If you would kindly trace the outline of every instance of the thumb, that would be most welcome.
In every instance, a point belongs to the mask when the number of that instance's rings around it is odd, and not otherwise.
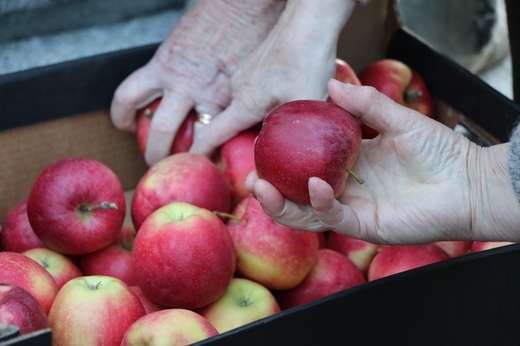
[[[395,102],[374,88],[369,86],[358,86],[342,83],[336,80],[331,79],[328,84],[328,89],[331,99],[340,107],[351,113],[353,116],[357,117],[365,124],[373,128],[383,134],[396,135],[408,132],[417,127],[417,123],[427,119],[425,116],[407,107],[401,105]]]
[[[334,198],[334,193],[332,187],[322,179],[315,177],[309,178],[309,189],[311,204],[319,221],[328,229],[342,233],[348,230],[349,236],[357,236],[360,232],[359,222],[356,215],[350,207],[342,204]]]

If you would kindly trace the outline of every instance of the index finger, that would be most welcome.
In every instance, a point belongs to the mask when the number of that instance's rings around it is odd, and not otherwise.
[[[137,70],[131,74],[117,87],[112,100],[110,108],[111,120],[116,128],[126,131],[135,131],[136,127],[136,110],[143,107],[158,97],[161,96],[162,92],[157,81],[154,80],[145,66]]]

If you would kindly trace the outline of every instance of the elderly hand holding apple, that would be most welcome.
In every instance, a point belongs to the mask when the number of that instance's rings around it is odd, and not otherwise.
[[[316,231],[331,230],[375,243],[397,244],[430,242],[440,240],[455,239],[509,241],[519,240],[520,206],[513,190],[508,168],[509,143],[497,145],[487,148],[480,147],[444,125],[413,110],[398,104],[372,87],[348,85],[335,81],[329,81],[328,88],[331,98],[338,105],[360,119],[364,123],[378,131],[380,136],[362,142],[361,150],[352,169],[366,181],[362,186],[350,177],[342,195],[335,200],[332,187],[319,178],[310,178],[308,185],[310,197],[310,205],[297,204],[287,199],[267,181],[259,179],[256,172],[251,172],[246,181],[246,188],[258,198],[267,214],[278,222],[298,229]]]

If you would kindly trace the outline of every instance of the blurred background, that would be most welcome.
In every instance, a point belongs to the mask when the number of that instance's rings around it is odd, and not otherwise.
[[[192,1],[174,0],[34,0],[0,0],[0,75],[107,52],[163,41]],[[401,23],[411,29],[443,53],[451,57],[483,79],[505,95],[512,98],[511,62],[509,56],[504,0],[395,0],[395,8]],[[370,0],[374,2],[387,0]]]

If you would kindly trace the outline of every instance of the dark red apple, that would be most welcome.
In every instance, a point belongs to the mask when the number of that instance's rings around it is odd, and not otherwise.
[[[406,64],[398,60],[392,59],[381,59],[368,64],[357,74],[362,85],[367,85],[373,87],[396,102],[402,105],[415,110],[429,117],[433,117],[434,113],[434,107],[431,95],[422,77],[415,71]],[[363,137],[367,139],[373,138],[379,135],[377,131],[365,125],[362,125]]]
[[[82,255],[78,260],[78,266],[83,274],[84,276],[97,275],[102,275],[114,277],[119,279],[126,283],[127,285],[132,286],[137,284],[134,276],[132,262],[131,252],[119,244],[114,243],[94,252]]]
[[[420,245],[386,246],[383,246],[371,262],[368,273],[368,281],[372,281],[381,278],[402,272],[427,265],[442,261],[450,258],[446,252],[438,246],[434,244],[422,244]]]
[[[0,251],[0,283],[15,285],[21,287],[34,297],[42,307],[46,313],[48,313],[59,289],[52,275],[41,265],[32,259],[20,253],[5,251]]]
[[[229,140],[220,147],[219,153],[219,157],[217,162],[223,173],[225,178],[229,185],[230,189],[233,207],[237,205],[241,200],[249,195],[244,183],[246,176],[255,169],[254,156],[254,143],[259,131],[255,129],[245,131],[238,134]]]
[[[25,198],[9,210],[5,217],[4,222],[0,230],[0,250],[6,251],[21,252],[34,248],[38,248],[45,247],[44,243],[42,242],[34,232],[29,222],[27,214],[27,201]]]
[[[360,122],[348,112],[333,104],[324,101],[312,100],[297,100],[280,105],[271,111],[265,118],[255,144],[255,165],[259,177],[266,180],[275,186],[287,199],[302,204],[310,204],[308,181],[310,177],[318,177],[330,184],[336,197],[343,192],[350,169],[357,158],[361,143],[361,135]]]
[[[15,285],[0,283],[0,324],[4,323],[17,326],[20,328],[20,335],[24,335],[28,333],[50,327],[46,312],[34,297],[25,290]]]
[[[170,154],[181,152],[187,152],[193,143],[194,131],[194,124],[197,118],[197,114],[194,110],[190,111],[181,124],[175,136],[170,150]],[[138,111],[137,116],[137,129],[136,134],[139,149],[143,155],[145,154],[151,120],[160,103],[163,98],[158,98],[153,101],[146,107]]]
[[[120,231],[124,220],[126,209],[124,190],[119,179],[111,169],[97,160],[86,158],[64,158],[49,165],[37,178],[32,187],[27,202],[27,212],[30,223],[35,233],[44,243],[48,247],[60,253],[72,255],[92,252],[111,244],[117,237]]]
[[[366,279],[357,266],[346,256],[336,251],[329,249],[319,249],[317,259],[312,269],[302,282],[296,287],[286,290],[273,292],[283,310],[284,310],[304,304],[329,295],[339,291],[365,283]]]

